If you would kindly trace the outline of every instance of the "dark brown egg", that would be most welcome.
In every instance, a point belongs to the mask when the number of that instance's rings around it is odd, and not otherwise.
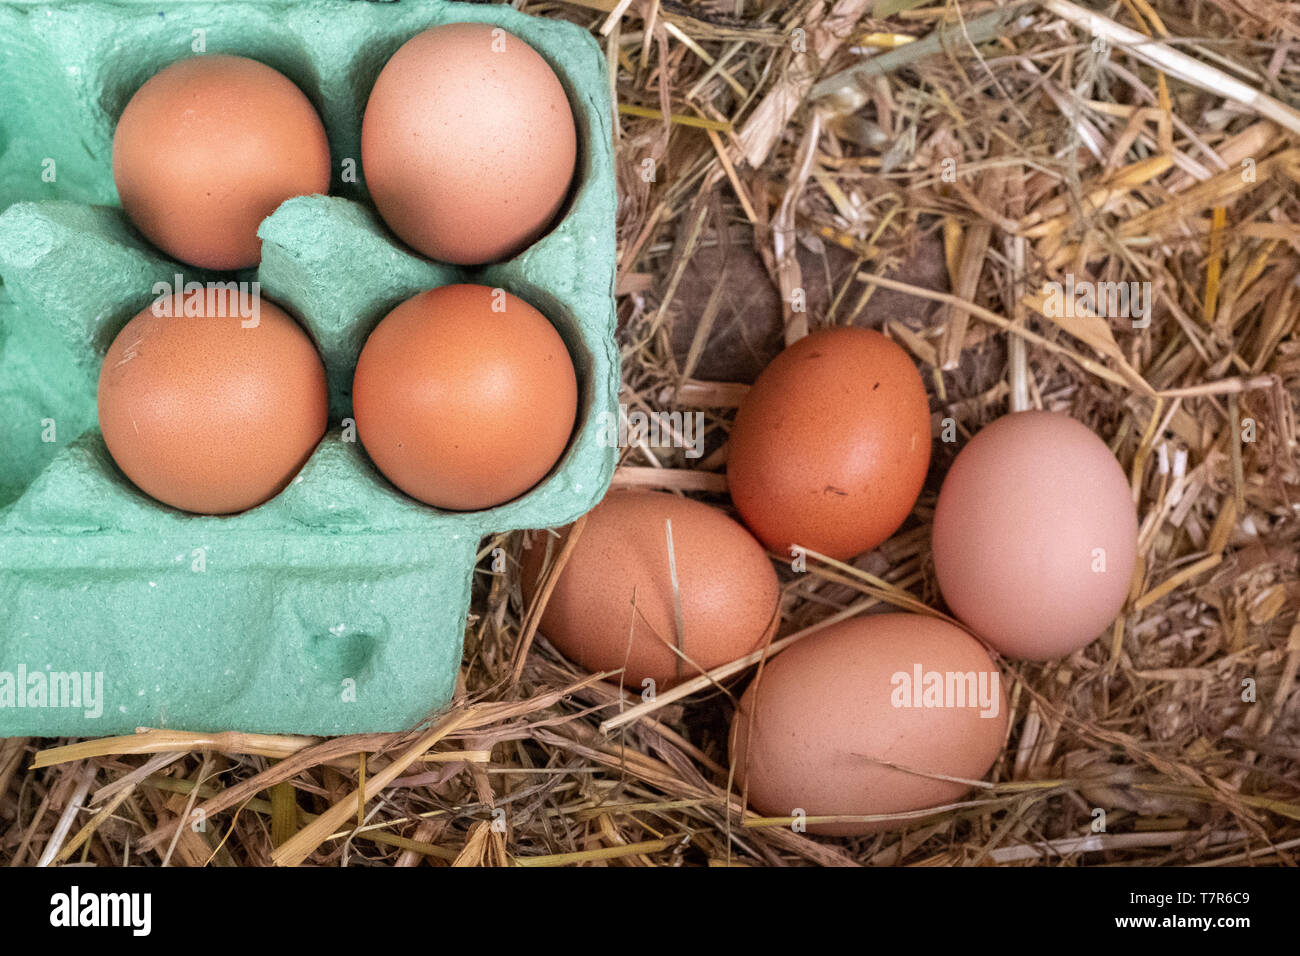
[[[733,502],[748,527],[770,548],[789,557],[791,546],[800,546],[836,559],[847,559],[877,546],[897,530],[915,504],[929,467],[931,438],[927,395],[916,366],[900,347],[876,331],[850,327],[812,333],[784,350],[760,375],[740,405],[729,439],[727,478]]]

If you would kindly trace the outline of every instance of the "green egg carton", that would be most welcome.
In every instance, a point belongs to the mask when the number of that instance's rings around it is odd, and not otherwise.
[[[573,24],[524,16],[509,7],[430,1],[164,2],[0,2],[0,484],[0,735],[108,735],[146,727],[328,734],[401,730],[416,725],[449,700],[455,684],[477,556],[483,536],[505,530],[554,526],[573,520],[601,500],[614,471],[616,450],[602,440],[602,413],[615,410],[620,371],[614,338],[615,196],[608,75],[602,53],[592,36]],[[331,416],[327,435],[293,483],[271,502],[234,517],[195,516],[160,505],[135,488],[112,463],[96,424],[96,385],[100,362],[115,334],[177,273],[194,282],[217,278],[260,282],[262,294],[293,313],[313,337],[327,367]],[[570,201],[551,232],[509,262],[471,270],[422,259],[397,241],[366,202],[359,146],[362,113],[377,72],[402,43],[428,26],[461,21],[491,22],[531,44],[551,63],[569,95],[579,134],[579,169]],[[419,291],[464,280],[504,288],[545,312],[565,338],[579,377],[579,418],[570,446],[552,473],[522,498],[480,513],[445,513],[403,496],[376,471],[347,427],[352,373],[365,336],[392,307]],[[316,105],[329,135],[334,172],[331,195],[290,199],[262,224],[263,257],[258,269],[214,277],[169,261],[139,236],[118,208],[110,167],[114,123],[134,91],[160,68],[194,53],[200,37],[208,52],[255,57],[290,77]]]

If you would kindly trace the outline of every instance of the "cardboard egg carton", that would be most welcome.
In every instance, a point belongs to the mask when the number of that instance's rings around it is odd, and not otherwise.
[[[612,476],[617,451],[602,440],[603,412],[614,412],[620,380],[614,339],[615,195],[608,76],[601,51],[589,34],[573,24],[526,17],[507,7],[413,0],[390,4],[329,0],[291,4],[165,2],[0,4],[0,406],[0,735],[107,735],[149,727],[333,734],[405,729],[446,703],[454,689],[478,549],[485,534],[571,522],[601,499]],[[294,315],[315,340],[328,374],[331,422],[325,438],[292,484],[270,502],[240,515],[208,518],[171,509],[137,490],[114,465],[96,425],[98,366],[117,331],[179,273],[188,281],[258,281],[261,293]],[[458,20],[497,24],[532,45],[553,67],[568,93],[579,135],[578,171],[572,195],[552,231],[511,261],[480,268],[456,267],[423,259],[396,240],[365,201],[359,142],[362,113],[375,76],[400,44],[429,26]],[[465,281],[503,288],[536,306],[556,325],[570,350],[579,379],[579,419],[565,456],[536,488],[513,502],[475,513],[441,512],[404,496],[376,471],[345,422],[355,361],[369,332],[391,308],[420,290]],[[167,64],[192,55],[201,36],[205,52],[242,55],[265,62],[293,80],[316,106],[330,137],[333,195],[292,198],[262,223],[263,257],[257,269],[216,276],[170,262],[137,233],[116,206],[110,150],[115,122],[135,89]]]

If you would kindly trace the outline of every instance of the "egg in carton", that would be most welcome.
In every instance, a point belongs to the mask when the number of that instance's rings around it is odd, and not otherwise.
[[[288,6],[259,2],[0,4],[0,241],[0,735],[107,735],[149,727],[328,734],[401,730],[416,724],[448,702],[454,689],[477,556],[486,534],[567,524],[599,502],[611,480],[617,452],[604,438],[606,415],[615,412],[619,380],[613,296],[615,194],[607,68],[596,41],[574,24],[528,17],[509,9],[424,0],[391,5],[331,0]],[[326,369],[331,417],[326,436],[288,487],[267,503],[238,515],[214,517],[179,512],[144,495],[115,466],[96,425],[95,386],[104,354],[119,329],[179,273],[187,281],[258,281],[263,295],[292,314],[314,340]],[[578,131],[578,165],[570,196],[550,232],[509,261],[471,269],[430,261],[402,246],[369,207],[359,166],[361,117],[376,75],[400,45],[429,26],[468,21],[498,25],[537,49],[561,78]],[[565,454],[542,482],[516,500],[479,512],[442,512],[403,495],[373,468],[350,426],[352,374],[366,336],[393,307],[420,291],[463,281],[504,289],[537,307],[557,328],[573,359],[579,387],[577,424]],[[110,150],[117,117],[146,78],[199,48],[260,60],[289,77],[313,101],[329,136],[333,170],[331,195],[292,198],[261,224],[262,258],[256,269],[214,275],[169,261],[135,232],[116,204]]]

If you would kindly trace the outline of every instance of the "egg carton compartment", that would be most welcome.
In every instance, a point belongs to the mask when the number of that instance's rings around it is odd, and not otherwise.
[[[576,25],[524,16],[509,8],[448,3],[443,0],[201,3],[0,3],[0,206],[0,586],[0,735],[98,735],[128,732],[139,726],[327,734],[395,730],[414,725],[450,699],[458,669],[476,554],[484,534],[570,522],[604,496],[617,453],[601,441],[600,412],[615,409],[619,382],[613,299],[615,196],[607,70],[597,43]],[[324,440],[282,494],[242,515],[194,516],[162,505],[135,488],[115,466],[97,429],[95,399],[100,362],[115,334],[179,272],[188,281],[259,281],[262,294],[296,317],[317,344],[329,383],[330,423]],[[428,26],[461,20],[497,24],[536,48],[551,64],[570,97],[579,136],[578,171],[565,210],[550,232],[510,262],[465,269],[424,259],[401,244],[366,203],[359,144],[361,118],[373,78],[400,44]],[[442,512],[404,496],[379,473],[342,425],[351,412],[351,376],[366,336],[391,308],[417,292],[457,281],[500,287],[530,302],[550,318],[570,349],[579,381],[579,417],[568,448],[548,477],[521,498],[479,513]],[[259,268],[215,275],[171,262],[139,236],[115,203],[110,148],[116,119],[135,90],[160,68],[190,55],[199,29],[209,52],[247,55],[280,70],[306,92],[323,119],[331,144],[334,195],[292,198],[262,224],[263,256]],[[102,678],[98,708],[6,704],[2,676],[23,671]],[[345,159],[356,161],[357,183],[341,175]]]

